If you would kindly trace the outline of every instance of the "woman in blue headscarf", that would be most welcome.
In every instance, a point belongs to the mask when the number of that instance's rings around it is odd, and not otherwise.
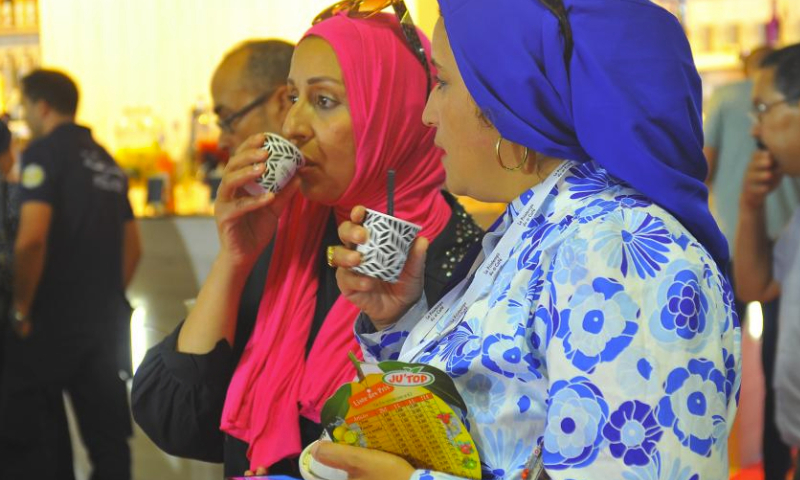
[[[433,55],[438,71],[437,85],[429,99],[423,121],[437,129],[436,143],[444,149],[448,188],[483,201],[509,203],[507,208],[462,270],[460,281],[434,309],[422,295],[421,275],[427,241],[416,241],[399,284],[389,285],[350,271],[361,259],[351,246],[366,239],[361,208],[339,230],[344,246],[336,248],[333,260],[342,293],[363,310],[355,328],[367,358],[425,362],[451,374],[469,409],[464,418],[479,448],[485,478],[533,478],[538,462],[553,479],[727,479],[727,439],[735,414],[740,381],[740,329],[732,306],[733,296],[723,268],[728,258],[726,244],[708,211],[701,124],[701,86],[684,33],[673,15],[645,0],[440,0],[442,15],[434,34]],[[442,473],[413,470],[403,459],[378,452],[322,442],[315,453],[317,460],[349,471],[350,478],[447,479]]]

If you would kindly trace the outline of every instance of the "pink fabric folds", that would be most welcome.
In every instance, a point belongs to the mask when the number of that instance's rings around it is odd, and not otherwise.
[[[318,280],[317,267],[324,227],[332,207],[339,223],[348,217],[352,207],[359,204],[381,211],[386,211],[386,176],[389,169],[396,169],[395,216],[423,226],[421,234],[432,240],[441,232],[449,220],[451,212],[440,192],[444,179],[439,150],[433,144],[434,132],[422,125],[421,118],[426,98],[424,70],[407,46],[398,22],[393,15],[381,14],[369,19],[352,19],[338,15],[312,27],[305,35],[321,37],[333,47],[343,72],[352,120],[356,150],[356,173],[350,186],[333,207],[312,202],[298,195],[281,219],[271,264],[255,327],[229,387],[221,423],[222,430],[250,444],[248,454],[252,467],[268,466],[285,457],[298,455],[301,451],[299,414],[318,422],[323,403],[340,385],[353,379],[355,373],[347,358],[348,351],[360,353],[353,334],[353,322],[358,313],[357,308],[340,296],[326,318],[306,360],[305,347],[315,309]],[[431,46],[420,31],[428,55]]]

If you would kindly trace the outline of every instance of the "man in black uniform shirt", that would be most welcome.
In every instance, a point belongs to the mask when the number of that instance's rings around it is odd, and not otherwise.
[[[77,86],[64,73],[38,69],[22,79],[23,107],[33,140],[22,156],[20,200],[22,204],[18,235],[15,245],[13,331],[6,335],[5,375],[0,400],[0,478],[42,478],[73,479],[72,457],[62,395],[63,390],[70,395],[82,437],[93,465],[92,480],[130,480],[130,451],[127,441],[132,431],[125,384],[118,374],[115,340],[119,323],[115,318],[124,299],[124,289],[132,276],[140,255],[139,236],[127,197],[128,185],[126,176],[86,128],[74,123],[78,100]]]

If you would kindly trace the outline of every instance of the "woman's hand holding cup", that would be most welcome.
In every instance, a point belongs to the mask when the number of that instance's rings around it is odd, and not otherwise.
[[[364,207],[359,206],[352,209],[350,221],[343,222],[338,229],[339,236],[344,245],[333,247],[329,260],[332,266],[337,267],[337,281],[342,294],[351,302],[362,310],[371,320],[377,329],[382,330],[392,325],[420,299],[423,291],[424,283],[425,260],[429,241],[423,237],[417,237],[412,244],[402,271],[396,282],[391,283],[352,271],[362,263],[362,254],[356,250],[357,246],[367,244],[369,233],[363,225],[367,211]]]
[[[300,180],[295,177],[277,194],[269,193],[253,195],[246,190],[247,186],[253,184],[263,175],[270,152],[261,148],[265,141],[265,134],[258,134],[249,138],[241,145],[225,167],[215,202],[215,215],[221,246],[221,253],[236,265],[250,268],[274,236],[281,213],[297,190]]]

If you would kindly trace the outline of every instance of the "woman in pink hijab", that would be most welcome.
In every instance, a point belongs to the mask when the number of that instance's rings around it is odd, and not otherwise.
[[[326,265],[326,247],[338,243],[337,225],[348,219],[353,206],[362,205],[385,213],[387,206],[386,181],[388,169],[396,171],[394,215],[423,227],[420,235],[431,241],[424,281],[428,298],[438,299],[454,265],[481,232],[453,198],[441,191],[445,174],[440,162],[441,153],[433,144],[434,133],[420,122],[427,95],[428,73],[406,42],[398,20],[390,14],[377,14],[365,20],[336,15],[311,27],[294,51],[288,82],[291,105],[282,132],[299,147],[307,162],[290,184],[276,196],[249,197],[241,187],[260,176],[267,153],[260,150],[262,134],[249,139],[227,165],[218,194],[216,214],[222,248],[173,349],[191,356],[195,362],[213,354],[218,362],[164,388],[149,388],[160,401],[159,415],[191,416],[181,410],[203,411],[193,418],[216,418],[227,438],[212,438],[207,427],[171,421],[172,436],[198,445],[197,451],[221,455],[196,455],[217,461],[224,455],[226,475],[240,475],[245,471],[267,466],[270,474],[298,474],[296,459],[303,447],[319,437],[322,430],[318,423],[323,402],[341,385],[356,375],[347,358],[348,351],[361,355],[352,330],[358,309],[338,293],[334,271]],[[263,295],[254,325],[237,325],[236,314],[244,280],[260,253],[274,240],[274,246]],[[162,366],[138,377],[140,402],[149,381],[154,385],[182,375],[166,358]],[[252,328],[243,350],[238,343],[242,328]],[[426,54],[429,59],[429,45],[420,32]],[[182,398],[180,405],[170,403],[169,399]],[[209,335],[211,325],[218,325],[214,335]],[[170,440],[158,444],[167,451]]]

